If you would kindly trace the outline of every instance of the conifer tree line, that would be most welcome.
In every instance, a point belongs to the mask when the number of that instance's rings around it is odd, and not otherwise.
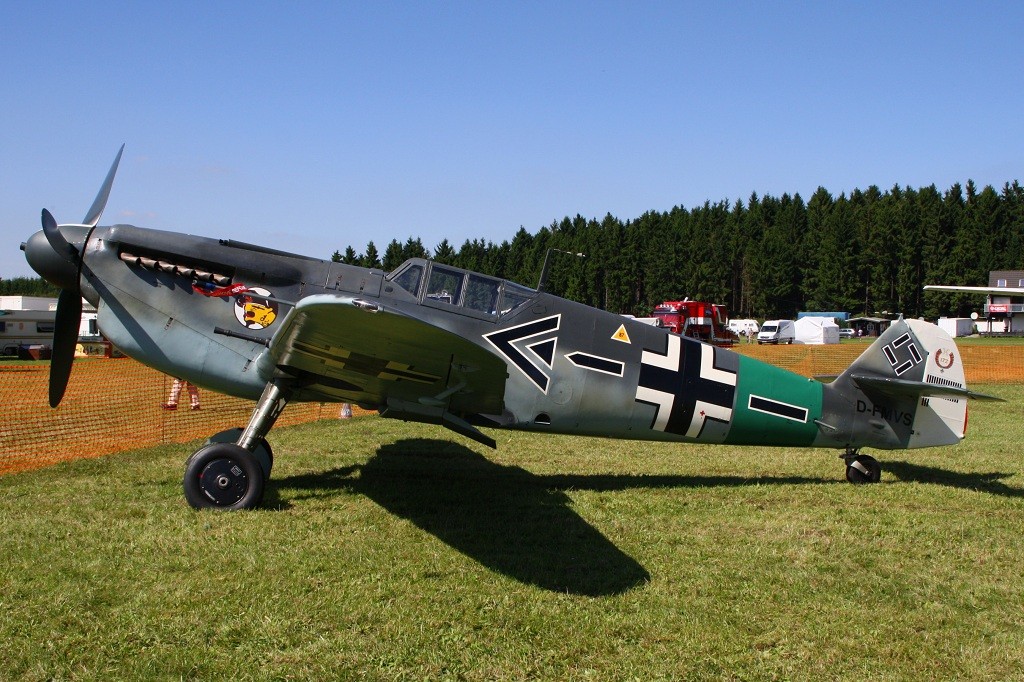
[[[1004,184],[1002,191],[968,182],[941,192],[933,185],[918,189],[896,186],[884,193],[875,186],[834,197],[822,186],[805,202],[799,194],[777,197],[752,194],[748,200],[709,202],[689,210],[678,206],[666,212],[649,212],[625,222],[609,214],[601,220],[566,217],[532,234],[521,226],[512,239],[496,244],[478,239],[466,240],[457,251],[446,239],[429,251],[418,238],[390,241],[381,257],[372,240],[361,255],[350,245],[333,260],[391,271],[409,257],[422,257],[535,286],[548,248],[585,254],[585,258],[559,253],[554,256],[547,289],[567,298],[617,313],[646,315],[661,301],[689,298],[727,304],[731,317],[793,318],[798,311],[845,311],[856,315],[901,314],[910,317],[966,316],[981,309],[984,299],[975,295],[922,291],[924,284],[987,285],[989,270],[1024,269],[1024,190],[1017,181]]]
[[[0,279],[0,295],[11,295],[30,296],[49,297],[56,298],[59,294],[59,288],[40,277],[17,277],[8,279]]]

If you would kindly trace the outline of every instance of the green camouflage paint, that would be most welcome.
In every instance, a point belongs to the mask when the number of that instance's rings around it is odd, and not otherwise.
[[[819,432],[813,420],[821,416],[823,384],[789,371],[757,361],[745,356],[740,356],[736,400],[731,427],[725,442],[732,444],[810,446]]]

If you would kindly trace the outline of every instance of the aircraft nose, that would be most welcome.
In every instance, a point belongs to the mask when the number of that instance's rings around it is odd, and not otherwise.
[[[22,246],[27,262],[40,276],[61,288],[67,290],[78,290],[79,267],[73,258],[60,254],[53,248],[42,230],[35,232]],[[75,226],[60,226],[59,229],[67,241],[81,254],[88,229]]]

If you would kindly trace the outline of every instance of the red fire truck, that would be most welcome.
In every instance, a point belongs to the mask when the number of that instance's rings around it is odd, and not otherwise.
[[[730,346],[738,343],[738,336],[727,328],[728,316],[725,306],[706,302],[685,299],[681,301],[666,301],[654,307],[653,316],[661,320],[662,326],[669,328],[675,333],[718,346]]]

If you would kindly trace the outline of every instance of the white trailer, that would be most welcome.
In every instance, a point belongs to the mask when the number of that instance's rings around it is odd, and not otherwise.
[[[55,311],[41,310],[0,310],[0,355],[16,355],[20,346],[27,345],[48,345],[52,343],[55,319]]]
[[[943,317],[938,319],[937,323],[940,328],[954,338],[973,335],[975,321],[969,318],[947,318]]]
[[[55,323],[55,310],[37,309],[0,309],[0,355],[7,356],[17,355],[20,346],[37,345],[52,346]],[[97,324],[97,312],[83,312],[80,320],[79,341],[102,341]]]

